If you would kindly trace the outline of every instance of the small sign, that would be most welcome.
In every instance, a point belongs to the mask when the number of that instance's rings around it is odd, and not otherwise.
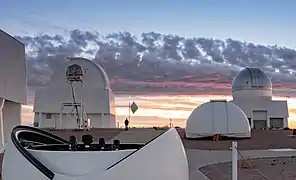
[[[130,106],[130,108],[133,114],[138,110],[138,106],[134,101]]]

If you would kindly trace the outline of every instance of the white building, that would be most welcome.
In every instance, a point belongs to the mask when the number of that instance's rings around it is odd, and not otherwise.
[[[247,117],[243,111],[236,105],[232,103],[225,100],[214,100],[203,104],[197,107],[192,113],[189,117],[186,124],[185,132],[187,138],[194,138],[209,137],[218,134],[229,137],[247,138],[251,137],[251,132]]]
[[[246,68],[236,75],[232,83],[232,89],[233,101],[231,101],[240,107],[244,112],[248,118],[250,124],[252,128],[258,129],[267,127],[267,128],[271,127],[282,128],[288,127],[288,108],[287,101],[278,101],[272,100],[272,83],[270,79],[261,69],[257,68]]]
[[[10,135],[13,128],[17,125],[21,124],[21,104],[27,104],[27,88],[26,69],[25,50],[25,46],[21,42],[17,40],[13,37],[1,30],[0,31],[0,134],[0,147],[10,140]]]
[[[110,83],[107,74],[101,67],[90,60],[76,57],[78,58],[68,58],[63,71],[55,73],[46,87],[41,89],[36,92],[34,108],[35,115],[34,120],[34,125],[43,128],[72,129],[78,128],[78,124],[75,115],[75,111],[72,106],[64,107],[65,103],[73,103],[70,84],[67,82],[66,73],[68,67],[75,64],[81,66],[84,72],[83,85],[77,83],[73,85],[76,92],[76,101],[84,105],[88,119],[90,119],[90,126],[96,128],[111,128],[116,127],[115,108],[115,103],[114,96],[110,88]]]

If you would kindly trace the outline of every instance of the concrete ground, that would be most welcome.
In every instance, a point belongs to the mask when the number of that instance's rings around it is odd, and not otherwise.
[[[216,180],[220,180],[223,176],[219,176],[224,173],[218,172],[222,170],[223,169],[209,167],[205,169],[204,167],[209,165],[213,165],[219,163],[223,163],[230,162],[231,160],[231,152],[230,150],[226,151],[227,150],[211,151],[192,149],[186,149],[186,151],[189,163],[190,176],[190,180],[211,180],[209,179]],[[264,158],[275,157],[276,160],[279,157],[291,157],[296,156],[296,151],[281,151],[261,150],[244,150],[246,151],[241,151],[242,156],[247,159],[260,158]],[[216,172],[215,173],[210,175],[208,173],[210,168],[210,170],[215,170]],[[227,177],[229,177],[230,173],[223,175]],[[230,171],[231,166],[228,166],[228,171]],[[270,178],[274,180],[274,177]],[[288,172],[286,173],[290,173],[292,172]]]
[[[282,179],[289,180],[296,179],[296,169],[295,171],[296,164],[296,160],[295,155],[291,157],[285,157],[252,159],[243,161],[239,161],[238,178],[240,180],[249,180],[253,179],[257,180],[264,179],[273,179],[278,180]],[[231,179],[231,162],[222,163],[207,165],[199,169],[210,179],[214,179],[227,180]]]

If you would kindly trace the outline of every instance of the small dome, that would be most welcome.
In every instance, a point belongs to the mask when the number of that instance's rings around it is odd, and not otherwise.
[[[229,102],[225,100],[219,100],[217,101],[211,101],[203,104],[197,107],[191,114],[188,119],[186,123],[185,133],[187,138],[196,138],[213,136],[215,134],[219,134],[230,137],[247,137],[247,138],[251,136],[250,127],[248,120],[245,114],[236,104]]]
[[[257,68],[245,68],[237,74],[233,80],[232,85],[232,91],[250,89],[259,89],[272,90],[272,83],[270,79],[261,69]]]

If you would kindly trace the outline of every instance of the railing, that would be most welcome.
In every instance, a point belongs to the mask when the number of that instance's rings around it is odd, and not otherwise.
[[[237,142],[232,142],[232,148],[231,146],[232,154],[232,180],[238,180],[238,157],[239,155],[241,162],[242,160],[242,166],[245,165],[249,168],[251,169],[259,175],[264,179],[269,180],[271,180],[272,179],[265,175],[257,169],[250,163],[248,159],[244,157],[240,151],[237,146]]]

